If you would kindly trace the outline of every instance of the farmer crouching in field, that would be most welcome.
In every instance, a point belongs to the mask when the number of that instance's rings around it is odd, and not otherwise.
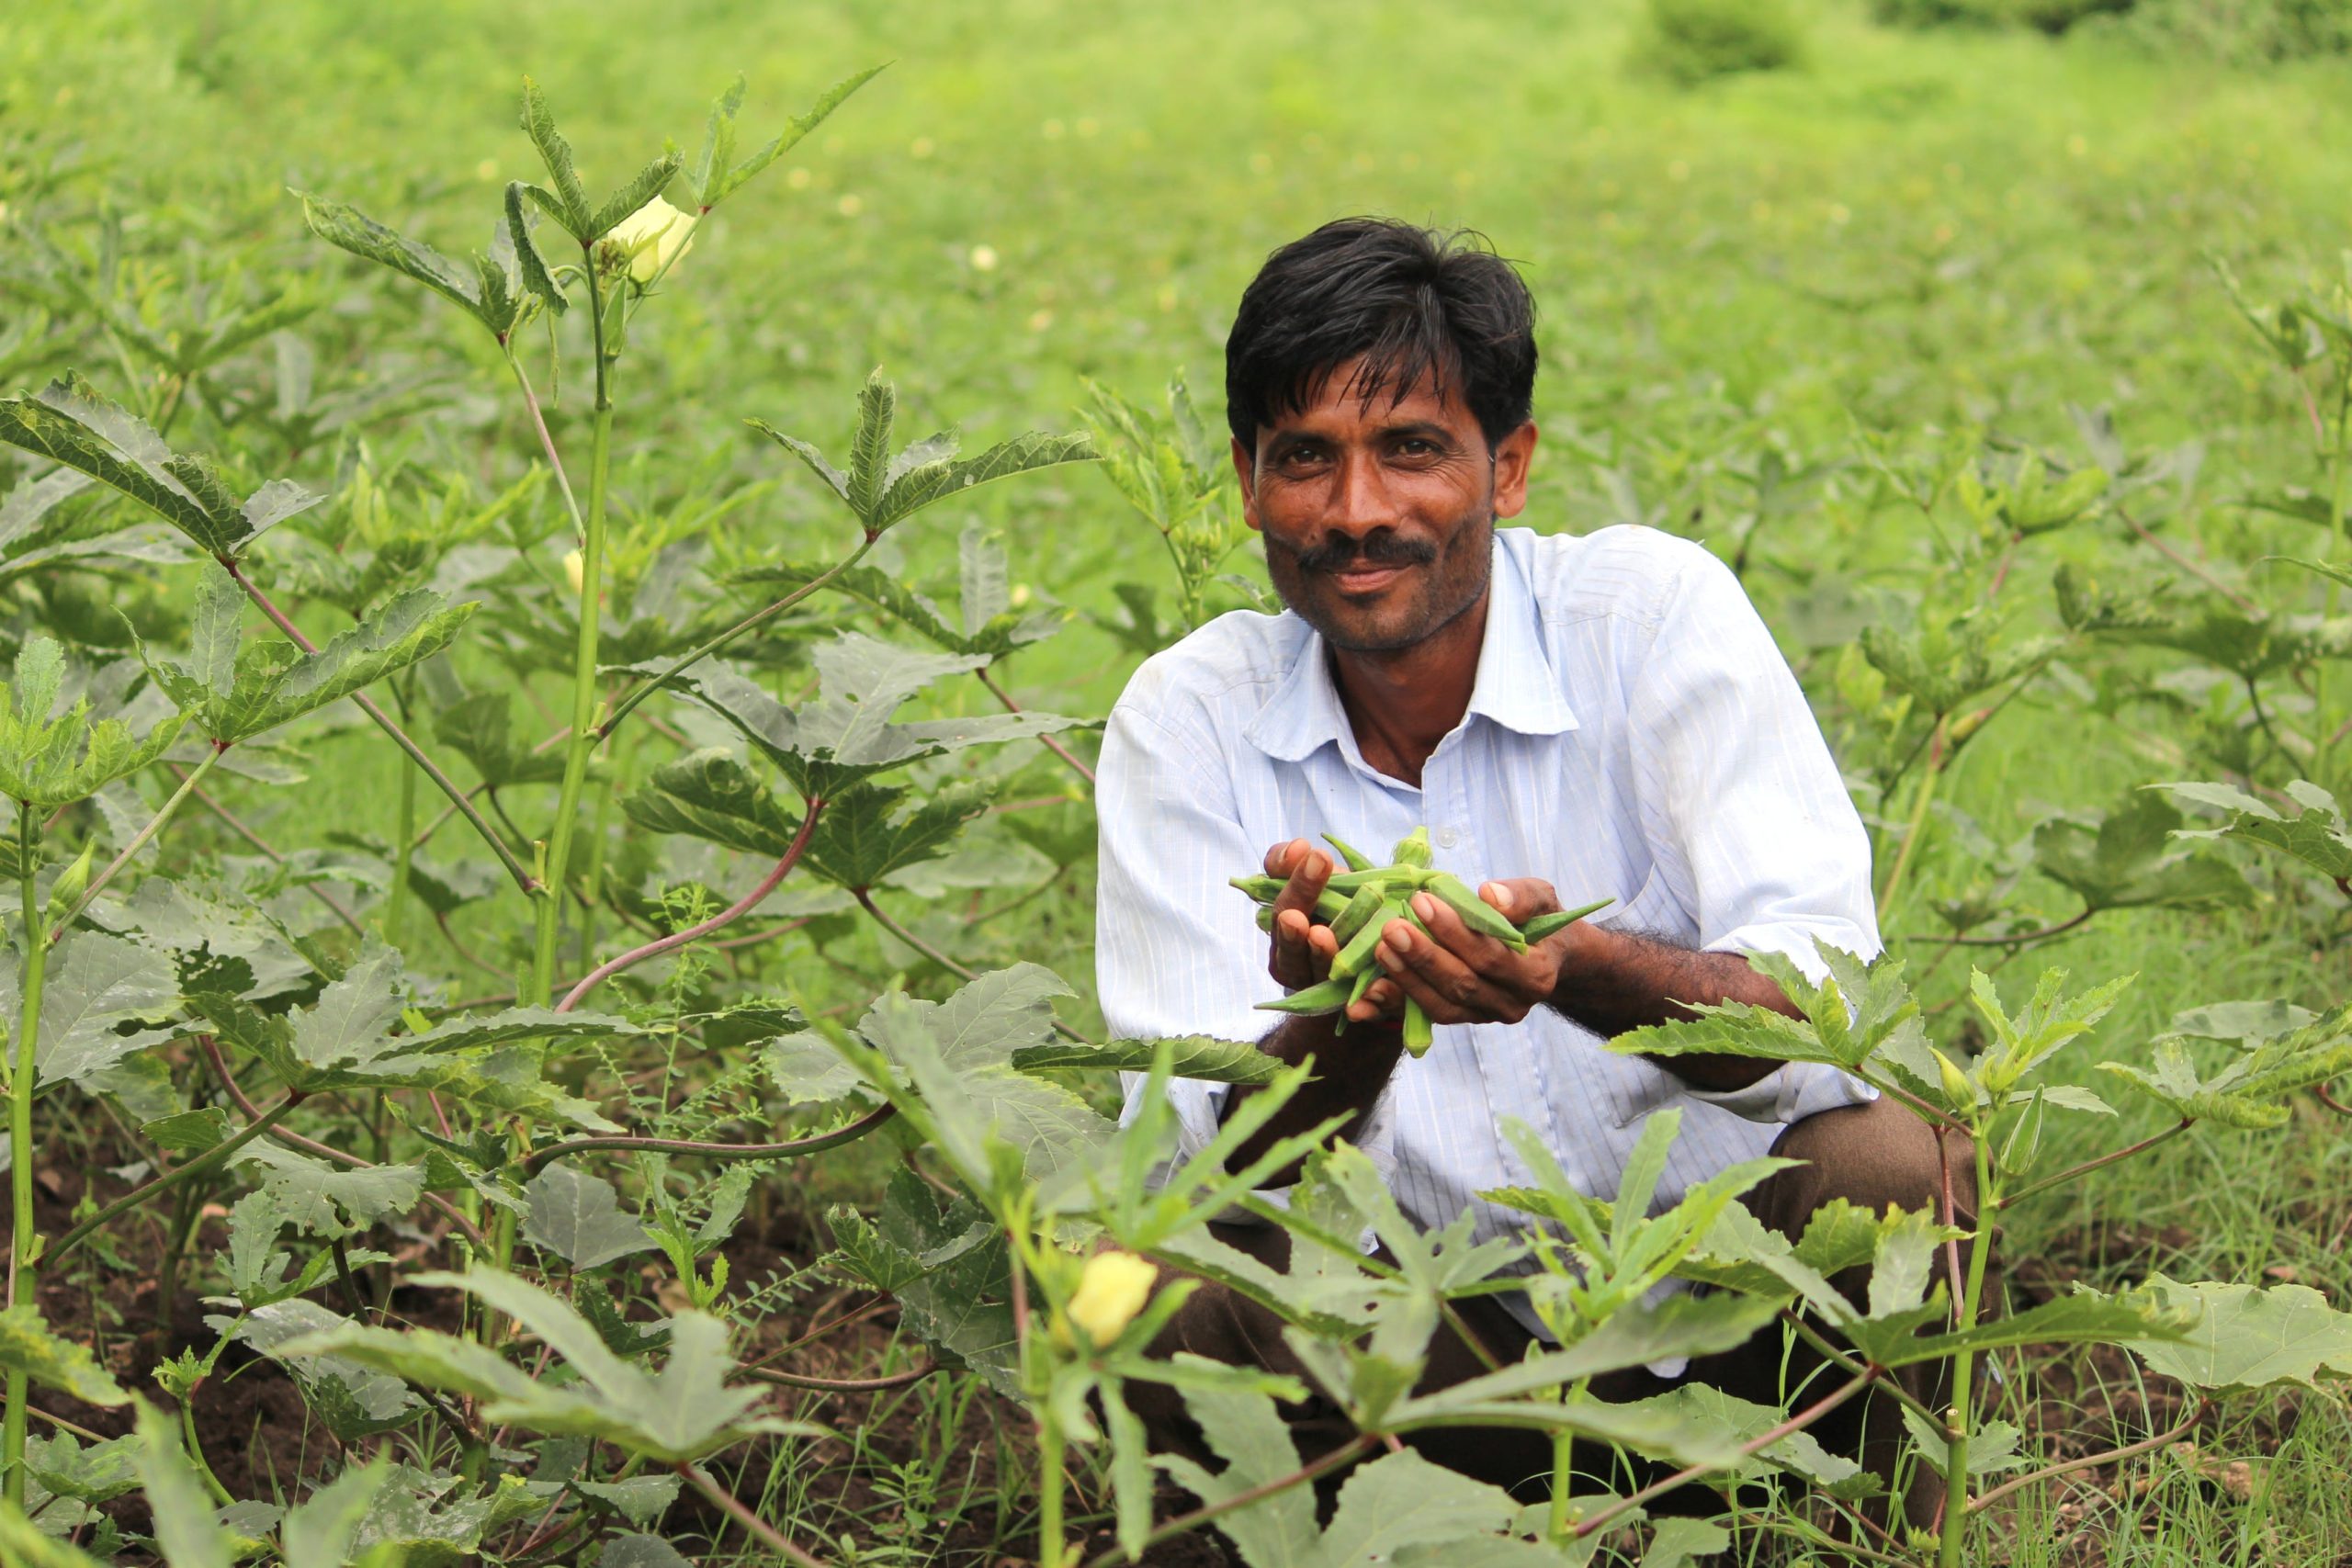
[[[1339,220],[1275,253],[1245,292],[1226,351],[1233,463],[1286,615],[1228,614],[1144,664],[1111,715],[1099,773],[1101,1005],[1116,1035],[1253,1038],[1287,1063],[1313,1056],[1318,1075],[1233,1162],[1329,1118],[1376,1161],[1407,1214],[1430,1229],[1473,1212],[1481,1240],[1529,1223],[1476,1194],[1530,1180],[1498,1123],[1525,1121],[1585,1192],[1610,1197],[1646,1115],[1678,1107],[1682,1125],[1657,1203],[1735,1163],[1769,1153],[1805,1162],[1771,1176],[1745,1201],[1765,1224],[1793,1236],[1823,1201],[1928,1207],[1940,1179],[1934,1135],[1907,1112],[1830,1067],[1688,1055],[1667,1061],[1610,1054],[1604,1038],[1686,1015],[1677,1004],[1736,1000],[1794,1011],[1741,953],[1771,950],[1815,966],[1815,943],[1877,952],[1866,836],[1800,688],[1734,574],[1696,544],[1635,525],[1577,536],[1497,526],[1522,511],[1534,451],[1532,300],[1512,267],[1490,253],[1402,223]],[[1311,835],[1383,847],[1426,825],[1440,866],[1514,919],[1610,897],[1610,909],[1515,954],[1424,895],[1426,935],[1393,920],[1376,954],[1386,974],[1346,1016],[1267,1021],[1255,1004],[1324,978],[1336,944],[1310,915],[1334,866]],[[1688,1378],[1776,1404],[1818,1365],[1773,1327],[1739,1351],[1600,1380],[1598,1398],[1639,1399]],[[1297,1373],[1272,1313],[1208,1283],[1191,1298],[1160,1347]],[[1500,1430],[1429,1434],[1426,1456],[1532,1496],[1550,1470],[1548,1438]],[[1458,1303],[1491,1359],[1511,1363],[1544,1332],[1522,1294]],[[1845,1405],[1815,1434],[1885,1472],[1897,1442],[1894,1404]],[[1190,1154],[1248,1090],[1180,1080],[1170,1088]],[[1228,878],[1257,864],[1287,881],[1269,944]],[[1130,1384],[1160,1446],[1200,1452],[1181,1404]],[[1451,1330],[1440,1330],[1422,1386],[1445,1386],[1486,1370]],[[1353,1435],[1328,1404],[1299,1415],[1307,1457]],[[1435,1021],[1435,1047],[1419,1060],[1402,1055],[1399,1013],[1409,997]],[[1289,1248],[1281,1230],[1219,1226],[1222,1238],[1280,1268]],[[1921,1524],[1938,1505],[1931,1474],[1906,1500]]]

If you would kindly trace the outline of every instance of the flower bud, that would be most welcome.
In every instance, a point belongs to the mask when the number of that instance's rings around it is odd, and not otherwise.
[[[1085,1264],[1079,1288],[1069,1303],[1068,1316],[1096,1347],[1113,1343],[1147,1303],[1157,1278],[1157,1268],[1148,1260],[1124,1251],[1109,1250],[1094,1254]]]
[[[1977,1099],[1974,1088],[1963,1072],[1941,1051],[1931,1047],[1938,1063],[1942,1091],[1954,1109],[1965,1111],[1973,1111]]]
[[[626,269],[630,278],[640,287],[647,285],[690,249],[697,219],[657,197],[610,230],[598,244],[599,270],[608,274]]]
[[[577,594],[582,592],[584,584],[584,557],[578,548],[566,553],[562,562],[567,580],[573,592]]]

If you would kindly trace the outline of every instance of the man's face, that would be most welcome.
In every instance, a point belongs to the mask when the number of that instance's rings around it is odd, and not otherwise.
[[[1394,652],[1423,641],[1479,603],[1488,582],[1493,523],[1521,512],[1536,434],[1532,423],[1509,434],[1491,453],[1475,417],[1451,392],[1441,397],[1424,381],[1393,402],[1385,389],[1366,405],[1352,383],[1358,362],[1350,362],[1327,376],[1308,407],[1259,431],[1254,453],[1237,440],[1232,450],[1249,524],[1265,536],[1270,577],[1284,602],[1337,649],[1353,652]]]

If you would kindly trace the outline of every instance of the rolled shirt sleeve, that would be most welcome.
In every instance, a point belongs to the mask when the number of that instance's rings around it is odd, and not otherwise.
[[[1684,908],[1693,913],[1702,951],[1781,953],[1813,978],[1826,973],[1816,943],[1871,957],[1880,951],[1866,833],[1796,678],[1733,572],[1714,557],[1694,549],[1665,609],[1628,705],[1629,726],[1644,776],[1644,826]],[[1856,1078],[1820,1065],[1790,1064],[1740,1090],[1689,1092],[1750,1120],[1785,1122],[1875,1095]]]

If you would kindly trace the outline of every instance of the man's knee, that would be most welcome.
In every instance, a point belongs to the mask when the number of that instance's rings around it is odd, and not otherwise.
[[[1975,1208],[1973,1162],[1965,1144],[1949,1134],[1942,1135],[1891,1097],[1883,1095],[1873,1101],[1819,1112],[1790,1125],[1774,1144],[1774,1155],[1804,1162],[1802,1168],[1776,1173],[1758,1192],[1763,1221],[1788,1235],[1799,1235],[1815,1209],[1840,1198],[1877,1213],[1893,1205],[1905,1210],[1939,1209],[1948,1191],[1962,1224],[1969,1224]]]

